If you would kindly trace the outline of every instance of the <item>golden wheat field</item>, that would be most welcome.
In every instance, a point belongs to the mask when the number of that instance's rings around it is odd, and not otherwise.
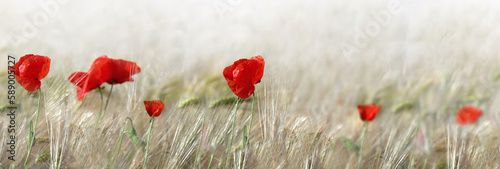
[[[262,169],[407,168],[443,169],[447,168],[500,169],[500,2],[492,0],[425,0],[421,1],[405,0],[308,0],[208,0],[163,1],[157,0],[136,1],[130,0],[88,1],[46,0],[0,0],[0,63],[4,71],[0,71],[0,168],[66,169],[135,168],[237,168]],[[77,99],[76,86],[67,79],[74,72],[89,70],[94,60],[103,55],[136,63],[142,71],[132,76],[135,81],[114,85],[103,83],[100,89],[90,91],[82,102]],[[239,59],[251,57],[261,55],[265,60],[264,74],[251,97],[240,101],[228,86],[223,70]],[[17,61],[26,54],[42,55],[51,58],[49,74],[41,82],[40,91],[29,92],[17,83],[10,87],[9,61]],[[464,106],[475,106],[483,112],[478,121],[467,125],[457,125],[457,113]],[[369,122],[361,121],[357,105],[373,104],[382,107],[375,119]],[[143,103],[147,100],[161,100],[165,105],[161,115],[154,118],[153,126]],[[32,128],[36,126],[33,146],[29,147]],[[99,119],[102,102],[110,101]],[[38,101],[40,106],[37,120]]]

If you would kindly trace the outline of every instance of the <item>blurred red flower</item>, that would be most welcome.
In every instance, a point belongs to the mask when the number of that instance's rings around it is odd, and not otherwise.
[[[466,106],[468,107],[464,107],[458,111],[457,119],[456,119],[458,124],[460,125],[464,125],[476,122],[482,114],[482,110],[475,108],[477,107],[470,106]]]
[[[38,55],[31,54],[27,54],[20,58],[20,59],[13,67],[9,67],[10,71],[14,72],[15,77],[19,84],[29,92],[33,92],[39,89],[41,85],[40,79],[41,80],[46,77],[49,71],[51,59],[49,57]]]
[[[95,89],[105,82],[112,84],[120,84],[129,81],[133,81],[131,76],[140,72],[140,69],[135,62],[127,61],[119,59],[111,59],[104,55],[95,60],[91,66],[88,72],[76,72],[70,75],[68,79],[69,81],[77,86],[77,98],[81,101],[88,92]]]
[[[381,108],[381,106],[379,106],[377,107],[374,103],[370,105],[358,105],[358,109],[360,114],[360,118],[364,121],[373,121],[376,116],[380,110]]]
[[[265,62],[262,56],[258,55],[253,57],[249,59],[240,59],[224,69],[223,74],[232,92],[240,98],[245,99],[249,97],[253,94],[255,88],[254,85],[260,82],[263,75],[264,71]]]
[[[164,103],[162,101],[158,100],[153,100],[155,101],[144,101],[145,108],[149,116],[152,117],[152,116],[157,117],[161,114],[164,108]]]

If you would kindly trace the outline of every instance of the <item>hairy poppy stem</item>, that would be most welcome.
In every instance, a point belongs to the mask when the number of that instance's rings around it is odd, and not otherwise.
[[[102,114],[103,104],[103,95],[102,91],[100,87],[98,87],[98,90],[100,94],[101,98],[100,109],[98,117],[96,124],[96,126],[99,122]]]
[[[154,116],[151,117],[150,127],[148,133],[148,138],[146,146],[146,151],[144,159],[143,168],[144,169],[146,169],[147,158],[149,151],[149,147],[151,135],[151,131],[153,126],[154,120]]]
[[[129,120],[131,124],[133,123],[131,118],[129,117],[127,117],[124,122],[123,125],[121,132],[121,134],[119,138],[119,142],[117,151],[114,156],[113,159],[112,164],[111,162],[111,167],[114,167],[114,165],[121,149],[122,143],[123,138],[125,133],[125,127],[127,123],[127,120]]]
[[[362,161],[363,151],[364,147],[365,135],[367,131],[368,123],[369,122],[364,122],[363,130],[361,138],[361,142],[359,154],[357,169],[360,169]]]
[[[104,109],[105,112],[108,106],[109,101],[113,88],[114,85],[112,83],[111,86],[110,91],[107,97],[106,103]]]
[[[31,153],[32,147],[34,145],[35,137],[34,138],[36,131],[37,127],[37,123],[39,115],[40,108],[41,96],[41,89],[42,88],[38,89],[38,98],[37,113],[35,121],[34,129],[32,134],[30,130],[29,136],[30,135],[32,135],[31,139],[29,140],[28,151],[26,159],[24,164],[24,168],[27,168],[28,161],[30,153]]]
[[[250,123],[247,136],[248,142],[249,144],[251,129],[252,129],[253,115],[254,113],[255,99],[256,101],[255,92],[252,97],[252,103],[251,116]]]
[[[225,166],[226,168],[229,164],[231,150],[233,138],[234,136],[235,123],[236,119],[236,115],[238,108],[240,100],[239,97],[237,100],[235,109],[233,117],[232,129],[230,141],[228,149],[226,162]]]

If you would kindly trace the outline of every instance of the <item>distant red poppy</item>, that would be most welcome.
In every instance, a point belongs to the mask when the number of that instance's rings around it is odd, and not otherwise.
[[[15,77],[19,84],[29,92],[33,92],[39,89],[41,85],[40,79],[41,80],[46,77],[49,71],[51,59],[49,57],[38,55],[31,54],[27,54],[20,58],[20,60],[13,66],[8,69],[14,72]]]
[[[374,103],[370,105],[358,105],[358,109],[360,114],[361,119],[364,121],[373,121],[376,116],[380,110],[381,108],[381,106],[379,106],[377,107]]]
[[[144,101],[145,108],[149,116],[152,117],[152,116],[157,117],[161,114],[164,108],[164,103],[162,101],[158,100],[153,100],[155,101]]]
[[[76,72],[70,75],[69,81],[77,86],[77,98],[81,101],[88,92],[97,88],[105,82],[112,84],[118,84],[129,81],[133,81],[131,76],[140,72],[140,69],[135,62],[127,61],[119,59],[109,59],[105,54],[95,60],[91,66],[88,72]]]
[[[477,107],[470,106],[466,106],[468,107],[464,107],[458,111],[458,114],[456,119],[458,124],[460,125],[464,125],[476,122],[482,114],[482,110],[475,108]]]
[[[233,63],[233,65],[229,66],[224,69],[223,74],[228,84],[228,85],[235,95],[242,99],[245,99],[249,97],[253,94],[255,88],[254,85],[260,82],[263,75],[264,71],[265,62],[262,56],[258,55],[253,57],[249,59],[241,59]]]

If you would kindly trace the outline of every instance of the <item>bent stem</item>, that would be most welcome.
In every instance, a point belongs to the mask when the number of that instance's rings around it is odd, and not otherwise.
[[[116,161],[116,159],[118,156],[121,149],[122,143],[123,138],[125,133],[126,133],[125,131],[125,127],[127,123],[127,120],[129,120],[131,124],[133,124],[132,119],[129,117],[127,117],[124,122],[121,132],[120,139],[119,137],[119,142],[117,151],[114,156],[111,164],[111,167],[113,167]]]
[[[154,116],[151,117],[150,127],[148,133],[148,138],[146,146],[146,151],[144,159],[143,168],[144,169],[146,168],[147,158],[149,151],[149,146],[151,135],[151,131],[153,126],[154,120]]]
[[[38,118],[39,118],[40,105],[41,99],[41,89],[42,88],[38,89],[38,98],[37,113],[35,121],[35,123],[34,127],[33,132],[30,131],[29,135],[32,135],[31,139],[29,140],[28,151],[26,159],[24,164],[24,168],[27,168],[28,161],[30,153],[31,153],[32,147],[34,145],[35,137],[34,138],[36,131]]]
[[[103,104],[103,95],[102,91],[100,87],[98,87],[98,90],[100,94],[101,98],[100,109],[98,117],[96,124],[96,126],[99,122],[102,114]]]
[[[364,146],[365,135],[367,130],[368,122],[364,122],[363,133],[362,131],[361,142],[359,154],[358,160],[357,169],[360,169],[362,161],[362,158]]]
[[[225,166],[226,168],[229,164],[231,150],[233,138],[234,137],[234,133],[235,125],[236,115],[238,108],[240,100],[239,97],[237,100],[235,109],[233,117],[232,129],[230,141],[228,149],[226,162]]]
[[[109,101],[113,88],[114,85],[112,83],[111,86],[109,94],[108,94],[106,102],[104,108],[104,110],[105,112],[108,106]]]

